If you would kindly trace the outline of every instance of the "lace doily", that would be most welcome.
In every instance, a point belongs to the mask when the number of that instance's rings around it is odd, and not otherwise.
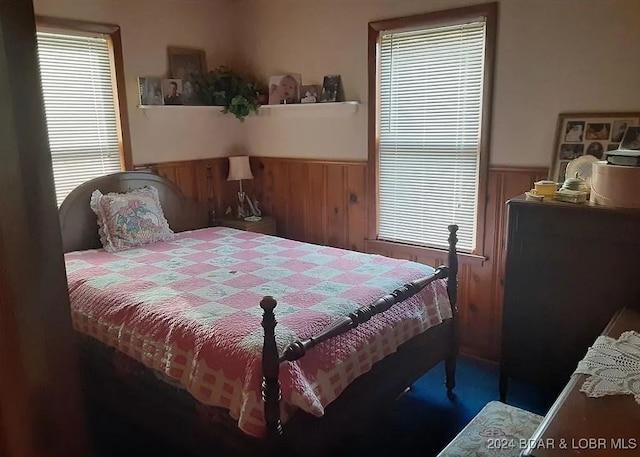
[[[607,395],[633,394],[636,402],[640,404],[640,334],[633,331],[626,331],[617,340],[604,336],[598,337],[594,344],[588,351],[585,357],[579,363],[575,373],[590,375],[579,390],[591,397],[601,397]]]

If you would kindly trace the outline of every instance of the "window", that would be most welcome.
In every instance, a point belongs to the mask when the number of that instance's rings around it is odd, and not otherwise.
[[[88,33],[40,26],[37,35],[39,60],[48,134],[51,153],[57,202],[58,206],[74,188],[87,180],[110,173],[117,172],[125,168],[123,138],[121,128],[114,56],[114,42],[108,33]]]
[[[459,224],[458,238],[460,251],[477,252],[480,214],[485,210],[480,198],[487,162],[487,144],[490,82],[487,77],[490,64],[488,58],[489,14],[479,14],[476,6],[437,14],[436,20],[430,15],[371,24],[376,34],[376,112],[374,155],[377,183],[377,239],[436,248],[446,248],[446,225]]]

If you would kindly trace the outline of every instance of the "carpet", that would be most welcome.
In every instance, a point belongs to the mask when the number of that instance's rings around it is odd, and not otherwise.
[[[384,420],[384,427],[376,427],[377,430],[388,429],[387,434],[377,433],[362,437],[347,448],[344,454],[353,457],[367,457],[390,454],[380,454],[381,449],[393,449],[393,454],[405,457],[432,457],[437,455],[481,410],[487,403],[499,398],[498,386],[499,370],[497,365],[466,357],[459,357],[457,366],[456,385],[453,396],[448,397],[444,383],[444,363],[439,364],[418,380],[410,391],[399,399],[396,406]],[[512,380],[509,386],[507,402],[512,405],[539,415],[545,415],[559,392],[542,390],[529,384]]]

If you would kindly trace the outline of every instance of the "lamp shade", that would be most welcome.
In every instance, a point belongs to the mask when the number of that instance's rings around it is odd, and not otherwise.
[[[228,181],[252,179],[254,178],[251,170],[249,160],[249,156],[235,156],[233,157],[229,157],[229,168]]]

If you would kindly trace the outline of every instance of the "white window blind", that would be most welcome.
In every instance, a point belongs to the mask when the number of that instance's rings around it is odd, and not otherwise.
[[[382,32],[379,53],[380,77],[379,158],[379,239],[433,247],[446,247],[446,225],[454,223],[459,225],[459,248],[470,253],[475,247],[480,140],[481,132],[486,23],[482,20],[468,23],[435,27],[412,31]]]
[[[52,158],[56,194],[58,205],[78,185],[90,179],[113,172],[121,171],[120,146],[118,127],[118,117],[114,96],[114,84],[112,78],[112,55],[108,38],[38,32],[37,37],[41,76],[49,140]]]

